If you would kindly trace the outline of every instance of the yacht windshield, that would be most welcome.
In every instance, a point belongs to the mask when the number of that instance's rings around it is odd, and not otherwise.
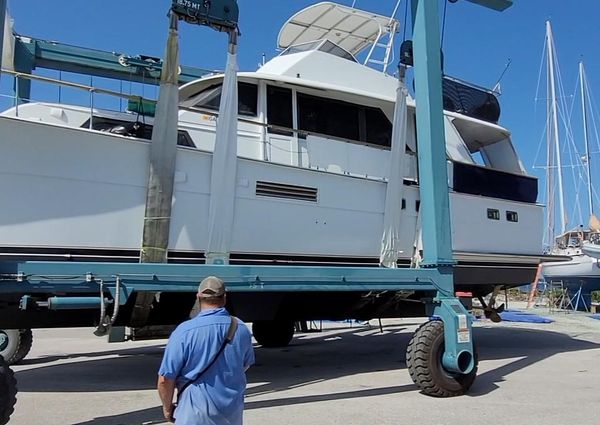
[[[318,40],[316,41],[294,45],[289,47],[281,53],[281,56],[304,52],[311,51],[321,51],[327,53],[355,62],[357,62],[354,56],[345,50],[334,43],[328,40]]]

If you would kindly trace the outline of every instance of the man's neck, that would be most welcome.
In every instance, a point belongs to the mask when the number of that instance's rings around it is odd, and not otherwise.
[[[210,310],[215,310],[220,309],[225,307],[222,305],[218,306],[220,305],[206,304],[201,304],[200,308],[201,312],[209,311]]]

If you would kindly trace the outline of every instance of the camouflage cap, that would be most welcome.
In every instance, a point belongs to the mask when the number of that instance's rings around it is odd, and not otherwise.
[[[200,284],[198,289],[198,293],[199,297],[204,298],[214,298],[221,297],[225,294],[226,290],[225,284],[222,279],[215,276],[209,276],[202,280]]]

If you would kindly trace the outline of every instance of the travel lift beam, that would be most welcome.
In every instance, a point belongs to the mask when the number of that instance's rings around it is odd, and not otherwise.
[[[471,333],[472,318],[454,294],[453,269],[442,103],[439,15],[438,2],[429,0],[412,0],[413,28],[420,188],[424,251],[424,261],[420,269],[401,269],[342,267],[324,267],[152,264],[38,262],[0,263],[0,295],[22,294],[21,307],[26,311],[30,308],[106,308],[106,304],[113,303],[113,318],[132,295],[142,292],[195,292],[199,281],[209,275],[218,275],[227,282],[229,290],[236,293],[257,294],[272,292],[359,291],[396,291],[411,290],[426,294],[421,301],[427,306],[427,314],[435,318],[418,329],[410,342],[407,353],[407,365],[412,378],[425,394],[437,396],[453,396],[462,394],[469,389],[475,377],[477,365]],[[475,3],[501,11],[513,3],[508,0],[470,0]],[[36,300],[36,295],[50,293],[61,294],[46,301]],[[77,298],[70,298],[67,294],[77,294]],[[190,3],[206,3],[196,0]]]
[[[36,69],[40,68],[91,76],[151,85],[158,85],[163,64],[163,59],[145,55],[132,56],[120,53],[104,51],[76,46],[15,34],[15,51],[13,67],[17,73],[31,74]],[[214,71],[188,66],[180,66],[179,83],[181,85],[194,81]],[[26,101],[30,99],[31,89],[31,80],[23,79],[15,89],[19,99]]]

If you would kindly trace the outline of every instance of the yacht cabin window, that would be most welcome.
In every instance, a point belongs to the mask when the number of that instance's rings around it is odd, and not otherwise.
[[[298,109],[298,130],[326,135],[349,140],[360,141],[359,116],[359,107],[350,103],[298,93],[297,97]]]
[[[239,115],[256,117],[257,115],[258,86],[254,84],[239,82],[238,85],[238,111]],[[195,102],[193,106],[197,107],[217,111],[219,110],[222,87],[222,83],[218,83],[210,86],[191,96],[190,99],[193,98]]]
[[[298,112],[298,130],[349,140],[362,142],[387,147],[391,147],[392,125],[381,109],[356,104],[338,100],[314,96],[298,92],[297,96]]]
[[[98,116],[94,116],[92,124],[92,129],[94,130],[130,137],[134,137],[147,140],[151,140],[152,137],[153,125],[138,121],[128,121],[117,119]],[[177,145],[180,146],[195,148],[195,145],[187,131],[179,130]],[[91,126],[88,119],[81,127],[87,129]]]
[[[282,127],[288,129],[294,129],[293,118],[292,89],[272,86],[267,86],[267,120],[269,125],[273,126]],[[269,127],[269,132],[274,133],[292,136],[292,132],[276,130]]]
[[[366,133],[366,141],[370,143],[382,146],[391,147],[392,130],[392,124],[382,110],[377,108],[371,108],[368,107],[364,108],[365,113]],[[410,150],[407,145],[407,150]]]

